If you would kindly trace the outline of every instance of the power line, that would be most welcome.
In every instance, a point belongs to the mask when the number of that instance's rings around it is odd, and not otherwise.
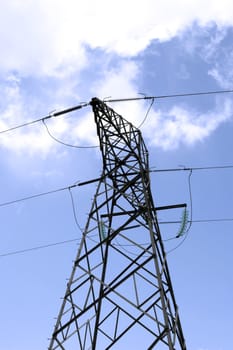
[[[17,199],[14,200],[1,203],[0,202],[0,207],[2,207],[18,203],[24,201],[25,201],[39,197],[44,196],[55,193],[70,189],[78,186],[79,185],[78,183],[69,186],[60,188],[54,190],[46,191],[48,192],[43,192],[29,196]]]
[[[220,94],[233,93],[233,90],[219,90],[215,91],[200,92],[188,93],[177,94],[165,95],[149,96],[139,97],[128,98],[112,99],[105,99],[104,102],[114,103],[115,102],[126,102],[144,100],[152,100],[169,98],[184,97],[207,95]],[[83,103],[76,106],[61,110],[61,111],[50,113],[49,115],[27,122],[9,128],[4,130],[0,131],[0,134],[6,133],[20,128],[34,124],[38,122],[42,122],[44,120],[49,119],[53,117],[57,117],[61,115],[67,114],[74,111],[90,105],[92,103],[90,102],[86,103]]]
[[[193,204],[192,193],[191,178],[193,169],[192,171],[191,169],[189,174],[188,181],[189,194],[190,200],[190,222],[188,227],[186,231],[186,235],[187,235],[191,228],[192,224],[193,210]]]
[[[49,244],[37,246],[20,250],[17,250],[6,253],[0,254],[0,257],[4,257],[14,255],[21,254],[37,250],[43,249],[54,246],[61,245],[77,241],[80,241],[80,239],[69,239],[71,240],[59,241],[61,242],[56,242]]]
[[[6,133],[23,127],[27,126],[49,119],[53,117],[57,117],[71,112],[75,111],[84,107],[88,106],[91,103],[82,103],[82,104],[72,107],[61,110],[62,111],[53,112],[48,115],[41,118],[37,119],[14,126],[4,130],[0,131],[0,134]]]
[[[185,171],[192,171],[209,170],[213,170],[228,169],[233,168],[233,165],[224,165],[222,166],[213,166],[195,167],[182,167],[174,168],[156,169],[152,168],[151,167],[150,172],[168,172]]]
[[[191,223],[189,222],[196,223],[203,223],[220,222],[229,222],[233,221],[233,218],[221,218],[217,219],[204,219],[192,220],[192,221],[190,220],[187,222]],[[160,221],[159,224],[178,224],[181,222],[179,221]]]
[[[84,181],[85,182],[80,182],[64,187],[63,187],[48,191],[39,193],[24,197],[13,200],[0,203],[0,207],[2,207],[18,203],[24,201],[30,200],[39,197],[44,196],[58,192],[71,189],[76,187],[79,186],[87,185],[94,182],[100,181],[101,177],[93,179]],[[151,173],[158,172],[164,172],[183,171],[187,171],[212,170],[229,169],[233,168],[233,165],[227,165],[225,166],[213,166],[201,167],[175,168],[159,169],[155,169],[151,168],[150,171]]]
[[[77,214],[76,212],[74,198],[72,193],[71,188],[69,188],[69,192],[71,200],[72,210],[73,215],[76,226],[81,233],[83,233],[83,230],[80,225],[77,218]]]
[[[137,128],[140,129],[145,122],[153,105],[154,104],[154,100],[156,99],[152,99],[148,109],[144,118],[140,124]]]
[[[82,239],[75,238],[77,239],[72,239],[61,241],[56,242],[44,245],[36,246],[30,248],[26,248],[21,250],[17,250],[6,253],[4,253],[0,254],[0,257],[4,257],[13,255],[22,254],[33,251],[47,248],[59,245],[67,244],[68,243],[77,242],[81,240]],[[206,219],[192,220],[192,223],[202,223],[221,222],[232,222],[233,220],[233,218],[220,218],[218,219]],[[158,223],[161,224],[180,224],[180,221],[163,221]],[[130,246],[130,244],[127,245]],[[177,249],[177,247],[174,248]]]
[[[181,245],[183,245],[186,240],[188,237],[191,227],[193,223],[193,207],[192,192],[191,183],[192,169],[191,169],[189,174],[188,181],[189,192],[190,200],[190,212],[191,210],[190,216],[190,220],[188,222],[188,227],[185,232],[183,238],[180,243],[173,248],[168,251],[167,250],[167,254],[169,254],[174,251],[178,249]],[[179,238],[179,236],[176,236],[176,238]]]
[[[150,96],[138,97],[130,98],[112,99],[105,99],[105,102],[127,102],[140,100],[159,99],[171,98],[182,97],[189,97],[194,96],[209,95],[218,94],[233,93],[233,90],[219,90],[215,91],[200,92],[188,93],[177,94],[165,95]]]
[[[92,148],[97,148],[100,146],[79,146],[67,143],[60,140],[53,136],[49,129],[47,124],[46,123],[44,119],[43,118],[42,122],[45,127],[46,130],[49,136],[55,141],[63,145],[74,148],[79,148],[83,149]]]

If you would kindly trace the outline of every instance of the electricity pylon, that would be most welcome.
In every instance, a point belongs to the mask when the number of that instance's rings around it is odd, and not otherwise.
[[[148,153],[140,131],[97,98],[93,98],[91,102],[95,118],[103,161],[103,170],[102,175],[98,180],[98,185],[71,275],[50,343],[49,350],[61,349],[70,350],[78,349],[83,350],[95,350],[112,349],[116,350],[135,349],[177,349],[187,350],[185,343],[161,237],[150,187]]]

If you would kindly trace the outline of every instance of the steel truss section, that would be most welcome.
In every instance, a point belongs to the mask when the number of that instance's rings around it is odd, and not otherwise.
[[[109,349],[119,350],[128,349],[178,349],[186,350],[186,347],[162,242],[150,187],[148,153],[140,131],[97,98],[93,98],[91,102],[96,122],[103,162],[103,170],[92,205],[82,239],[63,301],[49,346],[49,350],[62,349],[98,350]]]

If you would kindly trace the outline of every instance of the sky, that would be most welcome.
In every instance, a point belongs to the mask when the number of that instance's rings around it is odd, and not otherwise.
[[[7,205],[3,203],[69,186],[77,182],[98,177],[103,167],[99,148],[78,148],[66,146],[53,140],[41,121],[12,131],[1,133],[6,129],[38,119],[65,108],[88,102],[95,96],[101,99],[167,95],[233,89],[233,1],[179,0],[110,1],[38,0],[10,0],[1,4],[0,20],[0,146],[1,184],[0,207],[1,232],[0,241],[0,274],[1,278],[0,321],[1,331],[0,348],[6,350],[47,349],[65,289],[82,233],[75,223],[70,192],[66,190]],[[184,243],[181,239],[165,240],[176,236],[180,224],[160,224],[161,229],[184,334],[188,350],[229,350],[232,344],[233,308],[231,293],[233,285],[232,268],[233,221],[194,222],[199,220],[232,219],[233,193],[232,168],[194,170],[190,172],[184,168],[200,168],[232,165],[233,95],[224,94],[156,99],[151,109],[149,100],[109,104],[115,111],[140,128],[149,151],[151,168],[156,169],[180,169],[179,171],[151,172],[151,187],[156,206],[186,203],[193,222]],[[47,127],[53,136],[67,144],[86,147],[99,145],[91,107],[85,107],[75,112],[46,120]],[[79,226],[84,227],[96,187],[90,185],[71,189]],[[159,214],[159,221],[179,221],[182,215],[180,209]]]

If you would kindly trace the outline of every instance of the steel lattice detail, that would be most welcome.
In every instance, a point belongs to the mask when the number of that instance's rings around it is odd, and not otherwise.
[[[110,108],[103,102],[95,98],[91,102],[95,118],[103,160],[103,172],[101,176],[71,275],[50,343],[49,350],[62,349],[98,350],[109,349],[119,350],[135,348],[140,349],[180,349],[185,350],[186,348],[178,313],[158,224],[150,186],[148,159],[148,153],[140,131]]]

